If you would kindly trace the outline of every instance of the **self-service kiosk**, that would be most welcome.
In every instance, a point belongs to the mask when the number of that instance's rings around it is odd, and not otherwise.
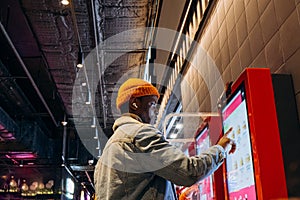
[[[233,129],[229,135],[237,144],[236,153],[227,155],[224,170],[224,176],[225,199],[240,200],[248,199],[253,200],[257,199],[261,200],[266,199],[287,199],[287,192],[281,145],[274,99],[274,95],[270,70],[266,68],[247,68],[236,81],[232,84],[232,92],[226,103],[221,109],[223,129],[224,134],[231,126]]]

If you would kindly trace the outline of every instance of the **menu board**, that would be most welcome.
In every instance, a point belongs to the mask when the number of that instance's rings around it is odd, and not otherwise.
[[[228,137],[232,139],[236,142],[237,147],[236,152],[232,154],[228,154],[225,162],[227,179],[227,188],[229,199],[236,200],[253,199],[257,199],[255,183],[255,178],[253,162],[251,140],[248,121],[247,105],[246,104],[245,91],[243,85],[232,95],[227,104],[222,110],[223,125],[224,133],[228,131],[232,126],[233,130],[229,133]]]
[[[213,175],[210,175],[210,176],[198,182],[198,188],[200,200],[207,200],[214,199],[213,184]],[[211,145],[208,128],[206,125],[206,127],[202,129],[202,130],[196,138],[196,154],[198,155],[202,152],[209,148]]]

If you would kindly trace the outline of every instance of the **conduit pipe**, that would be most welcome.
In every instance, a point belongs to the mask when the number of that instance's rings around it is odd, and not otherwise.
[[[58,123],[55,118],[52,112],[46,102],[39,89],[36,84],[27,68],[19,54],[11,40],[4,27],[0,21],[0,26],[1,30],[8,42],[16,56],[23,69],[28,77],[32,85],[37,93],[39,97],[49,114],[52,120],[56,127],[58,127]]]
[[[98,70],[99,82],[99,86],[101,98],[102,104],[103,116],[103,120],[104,128],[106,128],[106,120],[107,122],[106,114],[106,110],[105,103],[106,103],[104,99],[104,90],[103,85],[102,74],[105,74],[103,73],[101,68],[99,56],[100,56],[99,51],[99,47],[98,49],[99,42],[97,38],[97,29],[95,13],[95,7],[94,2],[95,1],[91,0],[92,10],[93,19],[93,23],[95,38],[96,52],[97,64]],[[102,54],[101,59],[102,57],[101,62],[102,66],[104,66],[103,60],[104,56]],[[102,50],[101,52],[103,52]]]

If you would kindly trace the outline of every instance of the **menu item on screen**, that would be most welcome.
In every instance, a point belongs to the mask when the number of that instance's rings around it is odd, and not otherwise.
[[[234,129],[229,133],[228,137],[232,139],[236,142],[237,146],[236,152],[233,154],[228,154],[225,163],[226,167],[227,181],[227,187],[229,198],[233,200],[256,199],[256,192],[254,176],[254,171],[250,133],[249,129],[247,108],[244,88],[242,86],[235,94],[232,98],[222,110],[223,124],[224,134],[231,127]]]

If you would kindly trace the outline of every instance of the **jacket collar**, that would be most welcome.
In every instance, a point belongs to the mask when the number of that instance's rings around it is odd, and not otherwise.
[[[143,123],[142,119],[137,115],[132,113],[125,113],[121,115],[123,116],[127,116],[131,117],[136,120]]]
[[[113,131],[117,130],[116,129],[124,124],[133,123],[143,123],[142,119],[139,116],[132,113],[124,113],[120,118],[116,119],[116,120],[113,126]]]

